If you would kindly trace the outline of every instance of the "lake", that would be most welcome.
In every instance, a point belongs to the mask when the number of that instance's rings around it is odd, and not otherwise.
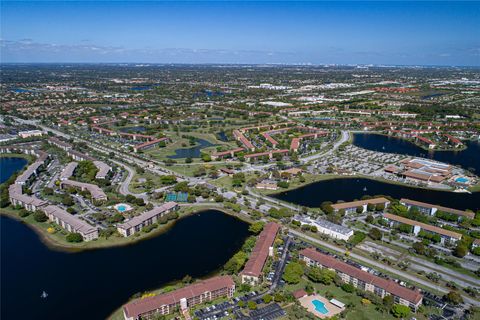
[[[467,147],[465,150],[459,151],[427,151],[417,146],[412,142],[402,139],[378,134],[364,133],[355,133],[353,136],[353,145],[362,148],[374,151],[389,153],[403,154],[411,156],[428,158],[454,165],[458,165],[475,173],[480,174],[480,142],[476,141],[466,141],[465,143]]]
[[[2,183],[9,179],[11,175],[18,171],[22,170],[27,164],[28,162],[26,159],[17,157],[0,157],[0,183]]]
[[[355,199],[359,199],[365,195],[386,195],[397,199],[404,198],[460,209],[469,209],[476,210],[480,209],[480,192],[476,192],[471,194],[465,193],[458,193],[416,188],[394,184],[363,178],[338,178],[316,182],[297,189],[276,194],[271,197],[299,205],[311,207],[318,207],[325,201],[337,202],[338,200],[351,201]]]
[[[214,146],[215,145],[206,140],[202,139],[197,139],[195,140],[197,144],[195,147],[176,149],[175,151],[175,155],[168,156],[166,157],[172,159],[187,158],[200,158],[201,156],[201,149],[212,146]]]
[[[248,235],[248,224],[233,217],[216,210],[208,210],[179,220],[174,227],[168,231],[153,238],[129,246],[94,250],[77,253],[67,253],[49,250],[39,239],[36,233],[21,222],[1,216],[1,319],[104,319],[129,299],[133,294],[158,288],[189,275],[195,278],[207,276],[222,267],[231,256],[239,250]],[[49,296],[43,300],[40,296],[44,290]]]

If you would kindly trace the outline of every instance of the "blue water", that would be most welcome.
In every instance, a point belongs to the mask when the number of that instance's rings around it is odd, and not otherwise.
[[[461,183],[465,183],[469,181],[469,179],[462,177],[461,178],[457,178],[456,181],[457,182]]]
[[[325,315],[329,313],[328,309],[325,307],[324,303],[318,300],[313,300],[312,303],[314,306],[316,311],[317,311]]]
[[[117,210],[121,212],[124,212],[126,210],[126,206],[122,205],[118,206],[117,205]]]
[[[197,144],[198,145],[190,148],[176,149],[175,151],[175,155],[168,156],[168,158],[172,159],[189,158],[200,158],[201,156],[201,149],[212,146],[214,146],[215,145],[206,140],[202,139],[198,139],[196,140]]]
[[[465,144],[467,148],[461,151],[426,151],[409,141],[402,139],[378,134],[366,133],[356,133],[354,135],[353,144],[358,147],[374,151],[401,154],[411,156],[429,158],[442,162],[454,165],[458,165],[465,169],[472,171],[477,174],[480,174],[480,146],[480,142],[476,141],[466,141]]]
[[[0,183],[2,183],[9,179],[11,175],[18,171],[22,170],[22,169],[28,162],[27,160],[23,158],[9,157],[3,157],[1,158],[0,159]]]
[[[227,137],[225,132],[221,131],[222,132],[218,132],[217,135],[218,139],[222,141],[226,142],[228,141],[228,137]]]

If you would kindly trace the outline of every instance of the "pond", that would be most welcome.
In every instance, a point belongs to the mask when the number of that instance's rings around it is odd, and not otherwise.
[[[215,145],[206,140],[202,139],[196,139],[196,141],[197,145],[193,147],[187,148],[176,149],[175,151],[175,155],[168,156],[166,157],[172,159],[189,158],[200,158],[201,156],[201,149],[212,146],[214,146]]]
[[[169,231],[147,240],[128,246],[73,253],[53,251],[45,246],[34,231],[21,222],[1,216],[1,319],[105,319],[130,298],[133,294],[158,288],[189,275],[195,278],[207,276],[222,267],[231,256],[239,250],[248,235],[248,224],[233,217],[216,210],[208,210],[179,220]],[[41,297],[43,290],[49,295],[46,299]]]

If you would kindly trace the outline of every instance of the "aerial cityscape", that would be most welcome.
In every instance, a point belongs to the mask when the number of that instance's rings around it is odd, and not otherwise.
[[[376,319],[480,320],[480,36],[480,6],[478,2],[184,2],[5,1],[1,2],[0,135],[1,319],[104,319],[119,320],[196,319],[201,320]]]

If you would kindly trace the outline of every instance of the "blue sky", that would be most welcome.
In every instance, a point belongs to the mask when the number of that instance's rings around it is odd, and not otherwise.
[[[480,66],[480,2],[365,2],[359,1],[311,2],[208,2],[78,1],[55,2],[41,1],[9,1],[1,0],[1,62],[138,62],[161,63],[271,63],[449,65]]]

